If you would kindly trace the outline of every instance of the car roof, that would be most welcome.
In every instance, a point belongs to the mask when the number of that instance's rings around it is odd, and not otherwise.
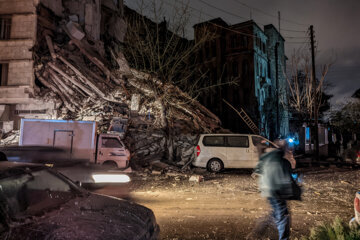
[[[46,166],[39,164],[25,163],[15,162],[1,161],[0,164],[0,179],[2,175],[2,174],[10,169],[15,169],[15,168],[19,169],[20,168],[33,170],[37,169],[41,169],[41,168],[45,169],[46,167]]]

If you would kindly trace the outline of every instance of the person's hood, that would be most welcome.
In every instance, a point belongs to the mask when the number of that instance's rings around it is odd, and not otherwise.
[[[124,200],[106,196],[94,194],[90,194],[85,197],[80,197],[73,199],[61,206],[61,208],[49,212],[42,216],[32,219],[28,224],[21,224],[11,230],[11,234],[8,239],[45,239],[77,239],[82,240],[89,239],[122,239],[126,240],[149,239],[152,235],[156,236],[158,231],[154,215],[150,209],[134,203]]]

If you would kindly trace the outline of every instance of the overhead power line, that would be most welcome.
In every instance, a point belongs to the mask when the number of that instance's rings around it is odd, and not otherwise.
[[[242,34],[240,35],[248,36],[256,38],[258,38],[258,36],[251,34],[245,33],[238,30],[232,29],[231,28],[222,26],[218,24],[211,22],[207,22],[210,24],[217,27],[231,31],[235,33]],[[202,13],[203,13],[203,12],[191,6],[188,6],[189,8],[199,12]],[[173,7],[175,7],[176,6],[166,1],[163,2]],[[204,14],[212,18],[217,18],[209,14]]]
[[[215,6],[202,0],[197,0],[208,6],[218,10],[225,13],[235,17],[237,17],[247,20],[248,18],[243,17],[239,15],[235,14],[221,8]]]
[[[211,22],[207,22],[210,24],[217,27],[236,33],[246,36],[252,37],[254,38],[258,38],[258,36],[252,34],[246,33],[227,27],[222,26],[218,24]],[[225,13],[244,19],[247,19],[243,17],[236,14],[231,13],[227,11],[221,9],[211,4],[207,3],[202,0],[198,0],[201,2],[207,5]],[[211,18],[215,19],[216,17],[210,14],[204,12],[196,8],[189,5],[188,6],[189,8],[195,11],[205,15]],[[167,1],[162,1],[166,4],[172,7],[176,7],[175,4],[171,3],[170,3]],[[308,43],[306,42],[287,42],[287,41],[284,43]],[[298,31],[306,33],[308,31]],[[262,23],[261,25],[263,25]]]
[[[252,10],[254,10],[258,12],[263,14],[264,15],[272,17],[277,19],[278,17],[278,16],[268,13],[260,9],[253,7],[242,2],[238,0],[232,0]],[[309,24],[300,23],[292,20],[281,18],[282,21],[287,22],[298,25],[307,26],[309,26]]]
[[[296,32],[307,33],[307,31],[296,30],[284,29],[283,28],[280,30],[290,32]]]

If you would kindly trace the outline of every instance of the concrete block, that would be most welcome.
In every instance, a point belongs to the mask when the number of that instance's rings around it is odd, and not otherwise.
[[[70,21],[69,21],[66,26],[70,33],[73,37],[79,40],[83,39],[85,35],[83,31],[81,30],[81,26],[78,24],[74,22]]]
[[[53,11],[55,15],[62,17],[63,15],[63,9],[64,11],[62,4],[62,0],[41,0],[41,2],[44,6],[48,8],[52,11]]]

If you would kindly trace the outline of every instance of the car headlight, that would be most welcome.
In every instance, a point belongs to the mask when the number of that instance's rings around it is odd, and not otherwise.
[[[124,174],[93,174],[92,177],[93,178],[95,183],[127,183],[131,181],[129,176],[128,176]]]

